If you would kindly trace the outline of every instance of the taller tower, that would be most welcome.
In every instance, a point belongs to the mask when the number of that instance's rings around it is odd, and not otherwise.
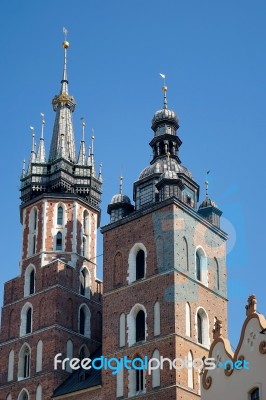
[[[198,210],[199,186],[194,180],[190,171],[182,165],[179,156],[179,149],[182,143],[177,133],[179,123],[175,112],[169,109],[167,103],[167,87],[163,86],[163,108],[155,113],[152,120],[152,128],[154,136],[150,143],[153,153],[153,158],[149,165],[142,171],[134,185],[135,209],[131,204],[130,199],[121,192],[114,196],[108,207],[108,211],[111,217],[110,223],[102,228],[104,237],[103,352],[105,356],[119,358],[126,355],[129,359],[149,357],[187,360],[190,367],[194,359],[207,356],[211,333],[216,319],[227,320],[225,245],[226,235],[220,228],[220,218],[221,212],[207,196]],[[170,369],[167,361],[161,370],[154,370],[150,376],[147,371],[123,369],[116,377],[107,372],[103,374],[103,391],[106,399],[110,393],[116,393],[116,397],[126,398],[142,396],[149,399],[195,400],[200,398],[199,372],[195,369],[187,368]],[[177,361],[177,367],[181,366],[181,361]]]
[[[72,118],[76,103],[68,90],[67,67],[67,53],[70,43],[63,41],[64,62],[60,93],[51,102],[56,115],[48,160],[46,159],[44,140],[44,119],[42,123],[42,133],[37,150],[34,133],[30,159],[28,169],[24,167],[21,179],[21,196],[22,250],[19,276],[5,284],[0,343],[0,398],[11,400],[45,400],[51,398],[53,391],[71,372],[68,364],[65,371],[54,370],[54,356],[62,352],[62,358],[83,357],[95,351],[101,345],[101,305],[102,283],[96,278],[96,234],[99,223],[102,178],[95,170],[93,145],[90,155],[86,153],[84,135],[85,123],[82,124],[83,133],[78,157],[76,156],[74,132]]]

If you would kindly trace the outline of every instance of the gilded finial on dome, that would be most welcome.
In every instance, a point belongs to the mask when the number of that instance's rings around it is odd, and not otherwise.
[[[164,109],[167,109],[167,99],[166,94],[168,89],[166,85],[166,75],[161,73],[160,74],[161,77],[164,81],[164,86],[163,84],[162,90],[164,94]]]

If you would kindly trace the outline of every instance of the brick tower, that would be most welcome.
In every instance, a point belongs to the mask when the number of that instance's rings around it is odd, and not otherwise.
[[[42,133],[37,152],[34,133],[30,159],[28,169],[24,167],[21,179],[21,196],[22,250],[19,276],[5,284],[0,343],[0,400],[43,400],[50,399],[54,390],[69,376],[70,368],[66,363],[66,371],[54,370],[54,356],[61,352],[63,357],[83,357],[95,351],[101,343],[101,328],[102,320],[101,309],[102,283],[96,277],[96,236],[100,213],[99,205],[101,194],[101,173],[95,174],[93,145],[89,155],[86,154],[84,135],[85,122],[82,123],[83,133],[78,157],[76,157],[72,114],[75,108],[75,100],[68,92],[67,67],[67,51],[69,44],[66,40],[63,44],[64,52],[64,65],[60,93],[51,101],[56,114],[49,157],[46,161],[44,141],[44,119],[42,123]]]
[[[191,172],[181,164],[178,153],[182,142],[177,135],[178,121],[175,112],[167,108],[167,87],[163,86],[164,95],[163,108],[156,112],[152,120],[152,128],[154,136],[150,143],[153,153],[153,158],[149,166],[143,170],[134,185],[134,208],[128,196],[124,195],[120,184],[120,193],[114,196],[108,207],[111,223],[101,228],[104,236],[103,350],[104,356],[120,358],[127,355],[129,359],[149,357],[188,360],[189,368],[195,359],[207,356],[212,330],[216,319],[227,321],[225,244],[227,235],[220,229],[220,220],[221,212],[209,198],[206,185],[206,198],[198,209],[199,185],[193,180]],[[147,371],[123,369],[115,376],[108,371],[103,373],[103,398],[138,398],[168,400],[195,400],[200,398],[199,371],[191,368],[171,369],[166,361],[163,370],[155,370],[149,375]],[[182,361],[178,361],[176,367],[180,366]]]

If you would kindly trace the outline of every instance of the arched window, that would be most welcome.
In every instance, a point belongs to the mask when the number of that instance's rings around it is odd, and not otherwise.
[[[254,387],[250,393],[250,400],[260,400],[260,396],[259,389],[257,386],[255,389]]]
[[[215,268],[216,284],[216,289],[219,290],[220,290],[220,283],[219,268],[218,260],[215,257],[214,260],[215,264]]]
[[[83,304],[80,308],[79,313],[79,333],[89,338],[90,338],[91,334],[91,328],[90,324],[91,314],[89,309],[87,305]]]
[[[82,345],[79,351],[79,359],[82,360],[86,358],[89,358],[90,354],[88,349],[86,345]]]
[[[193,358],[191,350],[190,352],[189,350],[187,358],[188,362],[188,369],[187,367],[188,375],[188,388],[192,389],[194,388],[193,371],[193,367],[192,362],[193,364]]]
[[[40,340],[39,340],[37,345],[37,349],[36,364],[36,372],[38,372],[42,371],[42,366],[43,350],[43,342]]]
[[[24,333],[28,334],[32,332],[32,309],[31,307],[27,310],[26,317],[26,332]]]
[[[136,243],[132,248],[130,251],[128,259],[128,277],[127,279],[129,283],[135,282],[135,281],[139,279],[143,279],[145,277],[146,269],[146,262],[147,252],[144,245],[141,243]]]
[[[6,399],[7,400],[12,400],[12,396],[13,395],[9,394]]]
[[[139,250],[136,256],[136,280],[138,280],[144,278],[145,270],[145,254],[143,250]]]
[[[30,400],[29,394],[26,389],[23,389],[20,393],[18,399],[19,400]]]
[[[58,232],[56,236],[56,250],[61,251],[62,249],[62,233],[60,232]]]
[[[66,371],[71,373],[72,371],[72,370],[69,363],[70,363],[70,361],[73,357],[73,342],[70,340],[68,340],[67,343],[67,350],[66,348],[67,358],[69,359],[66,365]]]
[[[189,303],[186,303],[185,307],[186,323],[186,336],[191,337],[191,312]]]
[[[126,338],[125,323],[125,315],[123,312],[120,316],[119,323],[119,346],[121,347],[125,346],[126,342]]]
[[[36,400],[42,400],[42,386],[40,385],[38,385],[36,392]]]
[[[18,373],[18,380],[21,380],[29,377],[30,375],[30,347],[26,344],[24,344],[21,349],[19,353]]]
[[[20,336],[23,336],[32,332],[32,306],[30,303],[26,303],[23,307],[21,313],[21,319],[20,332]]]
[[[154,336],[156,336],[160,335],[160,303],[157,301],[154,305]]]
[[[199,308],[196,315],[197,321],[196,320],[197,326],[197,342],[205,346],[209,346],[209,321],[208,316],[206,312],[203,308]]]
[[[145,314],[143,310],[141,310],[137,313],[136,318],[136,342],[143,341],[145,340]]]
[[[146,340],[147,334],[147,333],[146,311],[144,306],[139,304],[135,304],[132,308],[130,312],[127,317],[127,323],[128,341],[128,345],[131,346],[137,342]]]
[[[83,267],[80,273],[80,294],[87,297],[88,299],[90,296],[90,275],[88,269],[85,267]]]
[[[24,280],[24,295],[25,297],[35,293],[35,274],[36,274],[34,265],[30,264],[26,269],[25,271]]]
[[[201,247],[198,247],[195,254],[195,275],[197,280],[202,282],[203,284],[207,286],[208,284],[208,278],[207,261],[207,257],[204,251]]]
[[[63,224],[63,207],[61,206],[59,206],[57,210],[57,225],[58,225],[62,226]]]
[[[14,350],[11,350],[8,357],[8,379],[7,377],[8,382],[13,380],[14,378]]]
[[[156,364],[151,366],[157,369],[152,370],[152,388],[155,388],[160,386],[160,368],[159,364],[160,356],[159,351],[156,349],[153,353],[152,358],[153,358],[159,361],[158,362],[157,364],[155,361],[151,363]],[[158,368],[155,367],[159,366],[158,367]]]

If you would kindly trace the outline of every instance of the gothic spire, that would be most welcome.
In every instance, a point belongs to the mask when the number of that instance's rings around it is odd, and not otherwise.
[[[52,102],[53,108],[56,114],[51,145],[49,157],[49,161],[53,161],[63,156],[66,159],[72,162],[76,162],[75,149],[75,143],[73,125],[72,118],[72,114],[74,111],[76,103],[73,97],[68,94],[67,65],[67,50],[69,47],[69,43],[65,40],[62,45],[64,50],[64,57],[63,74],[61,82],[61,87],[60,94],[55,96]]]
[[[44,140],[44,126],[45,122],[44,118],[44,114],[41,113],[42,119],[41,123],[42,125],[41,132],[41,136],[38,151],[37,150],[36,162],[41,163],[45,163],[46,161],[45,151]]]
[[[86,165],[86,156],[85,139],[85,125],[84,118],[81,118],[82,122],[82,138],[80,146],[79,154],[77,164],[82,165]]]

